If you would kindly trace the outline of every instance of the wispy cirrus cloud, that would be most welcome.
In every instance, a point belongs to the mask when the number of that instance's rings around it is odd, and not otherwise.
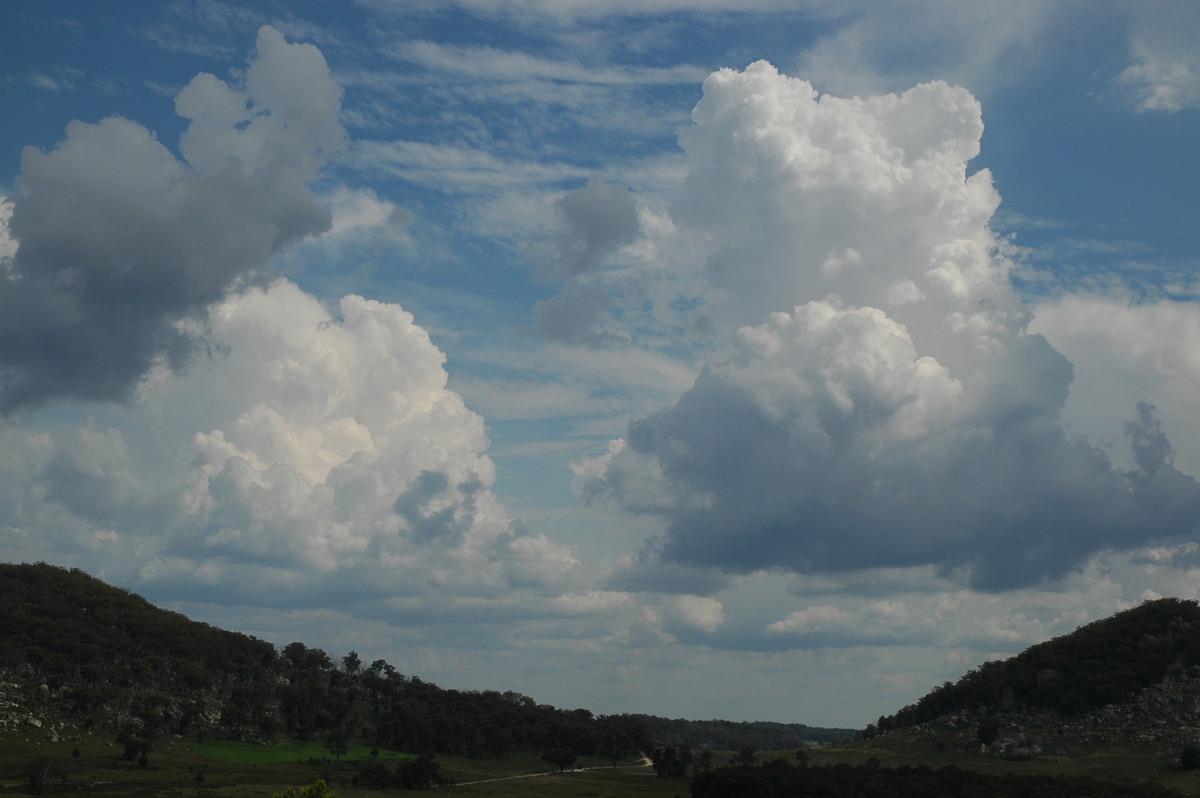
[[[518,82],[531,80],[616,86],[675,84],[693,84],[703,79],[707,73],[701,66],[675,65],[667,67],[649,67],[638,65],[624,67],[607,64],[591,66],[578,62],[537,57],[521,51],[508,51],[490,47],[445,45],[429,41],[411,41],[397,47],[393,52],[394,56],[442,74],[457,75],[477,80],[501,82]]]

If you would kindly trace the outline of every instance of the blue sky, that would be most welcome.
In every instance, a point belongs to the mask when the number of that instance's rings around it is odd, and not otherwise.
[[[1200,524],[1200,306],[1197,253],[1200,8],[1189,2],[738,2],[479,2],[100,3],[10,1],[0,5],[0,192],[5,229],[0,239],[0,548],[5,559],[74,565],[201,619],[268,638],[361,653],[449,687],[516,689],[544,702],[599,711],[862,726],[972,667],[1157,595],[1196,598]]]

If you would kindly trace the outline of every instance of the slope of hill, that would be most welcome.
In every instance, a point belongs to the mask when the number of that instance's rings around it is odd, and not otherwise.
[[[987,662],[953,683],[947,682],[896,714],[882,717],[861,735],[865,738],[905,730],[937,739],[939,748],[953,746],[962,751],[981,751],[1012,759],[1044,754],[1066,756],[1094,747],[1115,745],[1140,748],[1169,760],[1178,758],[1181,748],[1200,744],[1200,606],[1195,602],[1165,597],[1086,625],[1069,634],[1033,646],[1009,660]]]
[[[415,676],[406,677],[382,659],[363,664],[355,651],[336,659],[296,641],[281,648],[249,636],[212,627],[159,608],[125,590],[115,588],[79,570],[42,564],[0,564],[0,676],[6,677],[3,692],[21,697],[0,708],[0,729],[35,720],[28,708],[44,709],[48,724],[54,711],[81,724],[104,727],[118,736],[131,760],[152,749],[152,740],[167,734],[263,741],[285,736],[326,741],[334,752],[351,739],[382,748],[466,756],[503,756],[514,750],[602,756],[616,761],[654,748],[649,721],[666,725],[663,735],[676,734],[690,723],[630,715],[595,716],[585,709],[561,710],[515,692],[446,690]],[[706,722],[702,736],[727,747],[758,746],[768,739],[790,748],[835,732],[798,726]]]
[[[223,679],[240,678],[271,665],[275,657],[275,646],[250,636],[222,630],[157,607],[135,594],[109,585],[77,569],[68,570],[43,563],[28,565],[0,564],[0,618],[5,619],[0,631],[0,668],[21,668],[53,687],[101,678],[118,685],[162,680],[170,675],[180,690],[203,688]]]
[[[988,662],[970,671],[955,683],[946,683],[892,716],[880,718],[879,731],[919,724],[956,711],[1055,710],[1066,715],[1080,715],[1127,698],[1148,687],[1200,663],[1200,606],[1196,602],[1165,597],[1077,628],[1074,632],[1033,646],[1009,660]]]

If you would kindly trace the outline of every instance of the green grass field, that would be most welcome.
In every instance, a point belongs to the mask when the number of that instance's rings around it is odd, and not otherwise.
[[[332,757],[329,750],[319,742],[307,742],[293,741],[267,746],[246,742],[209,740],[209,741],[189,743],[189,747],[202,756],[228,763],[248,764],[302,763],[312,759],[324,759]],[[372,747],[363,745],[349,745],[342,759],[353,761],[370,759]],[[376,759],[389,760],[413,758],[413,755],[395,751],[379,750]]]

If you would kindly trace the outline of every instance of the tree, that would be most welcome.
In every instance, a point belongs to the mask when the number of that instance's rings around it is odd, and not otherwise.
[[[319,779],[309,785],[299,788],[291,788],[284,792],[280,793],[274,793],[271,798],[337,798],[336,793],[328,788],[327,784],[324,779]]]
[[[347,753],[348,747],[347,742],[350,735],[349,729],[343,726],[333,728],[326,732],[323,740],[326,748],[335,756],[335,762],[340,762],[340,757]]]
[[[551,765],[556,771],[560,772],[571,766],[577,759],[576,755],[571,749],[562,747],[548,749],[542,755],[542,759]]]
[[[344,669],[347,674],[353,676],[357,674],[361,667],[362,663],[357,652],[352,649],[347,655],[342,658]]]
[[[29,783],[35,794],[44,794],[50,792],[50,775],[51,763],[49,759],[44,758],[40,758],[30,765],[29,770],[30,777]]]
[[[136,760],[141,767],[147,767],[149,754],[153,749],[153,737],[148,734],[146,726],[130,721],[122,725],[115,740],[123,746],[123,758],[131,762]]]
[[[752,767],[756,761],[756,753],[754,749],[750,747],[743,747],[735,754],[734,758],[735,764],[744,767]]]
[[[434,761],[433,757],[427,754],[422,754],[416,759],[402,760],[397,767],[397,779],[402,790],[423,790],[435,786],[445,786],[449,780],[441,773],[440,766]]]

